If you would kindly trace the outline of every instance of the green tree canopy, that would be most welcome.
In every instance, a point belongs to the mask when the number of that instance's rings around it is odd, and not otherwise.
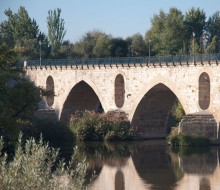
[[[48,32],[48,39],[52,49],[52,54],[56,54],[54,53],[59,49],[62,44],[64,37],[66,33],[66,31],[64,27],[64,19],[61,18],[61,10],[62,9],[58,8],[52,11],[53,10],[50,10],[48,12],[47,22]]]
[[[195,34],[195,38],[198,44],[200,44],[200,39],[202,36],[205,28],[206,20],[206,16],[204,11],[199,8],[195,9],[194,7],[188,11],[186,12],[185,21],[184,19],[185,31],[185,40],[189,41],[191,40],[193,36],[192,37],[193,31]]]
[[[0,25],[0,31],[1,45],[5,45],[9,48],[14,50],[17,54],[17,59],[21,61],[25,60],[26,59],[35,59],[40,56],[39,55],[39,40],[44,41],[45,41],[46,44],[44,33],[43,35],[39,30],[39,28],[35,20],[30,18],[25,8],[21,6],[16,14],[11,11],[11,9],[5,10],[5,15],[7,16],[7,20],[3,21]]]
[[[216,53],[220,51],[220,11],[216,11],[208,20],[206,25],[207,39],[206,37],[208,44],[207,49],[207,53],[208,52]]]
[[[74,46],[74,50],[78,57],[92,58],[95,57],[107,57],[110,55],[110,51],[111,43],[110,44],[111,37],[104,33],[96,30],[92,31],[90,31],[85,34],[80,41],[76,42]]]
[[[112,38],[111,43],[111,57],[126,57],[128,53],[128,45],[126,41],[121,38]]]
[[[183,48],[184,36],[184,17],[180,11],[175,8],[171,8],[168,14],[167,14],[161,10],[159,14],[154,16],[151,21],[152,25],[150,29],[146,34],[146,35],[145,39],[148,44],[149,39],[152,39],[152,50],[154,54],[159,55],[175,55],[181,53]]]
[[[29,80],[25,75],[24,71],[18,68],[16,64],[18,58],[18,54],[15,50],[15,48],[12,48],[5,43],[0,43],[0,135],[6,137],[10,142],[16,139],[18,134],[21,129],[22,123],[23,123],[30,119],[31,116],[37,108],[41,93],[41,89],[35,86],[34,83]],[[0,37],[0,42],[4,41]]]
[[[142,35],[140,33],[136,33],[138,34],[133,34],[135,35],[131,36],[130,40],[131,42],[130,47],[131,55],[134,56],[145,56],[147,51],[147,47],[144,40]]]
[[[5,14],[8,18],[8,20],[2,23],[3,29],[5,28],[7,30],[2,30],[2,32],[3,36],[7,36],[8,31],[9,33],[16,44],[21,44],[22,46],[22,42],[26,39],[33,39],[38,37],[39,33],[39,29],[37,24],[35,20],[30,18],[25,8],[21,6],[18,11],[18,13],[14,13],[9,9],[5,11]]]
[[[211,41],[208,45],[206,50],[208,54],[209,53],[218,53],[220,49],[219,38],[216,36],[214,36]]]
[[[110,36],[104,34],[100,34],[97,39],[96,42],[95,46],[93,50],[95,56],[98,57],[108,57],[110,56],[111,44],[111,40]]]

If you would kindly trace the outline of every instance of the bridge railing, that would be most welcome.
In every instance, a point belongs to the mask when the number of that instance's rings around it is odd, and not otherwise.
[[[40,61],[41,60],[31,60],[27,61],[27,66],[70,66],[91,65],[111,65],[116,64],[120,65],[127,64],[149,64],[154,63],[152,64],[167,63],[183,63],[183,62],[187,63],[191,62],[192,63],[216,61],[220,61],[220,53],[216,53],[218,54],[198,54],[194,56],[181,55],[177,56],[170,56],[164,57],[166,56],[149,57],[121,57],[101,58],[87,58],[67,59],[44,59]]]

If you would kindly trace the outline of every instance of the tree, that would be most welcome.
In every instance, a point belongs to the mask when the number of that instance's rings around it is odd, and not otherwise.
[[[5,15],[7,16],[7,20],[3,21],[0,25],[0,32],[1,44],[5,44],[8,48],[13,49],[17,54],[17,58],[20,62],[26,59],[36,59],[39,55],[39,40],[43,41],[46,43],[45,39],[46,39],[44,34],[39,31],[39,28],[35,20],[30,18],[27,11],[22,6],[18,9],[18,13],[13,13],[10,9],[6,10],[5,11]],[[44,52],[44,48],[43,51],[41,52]]]
[[[219,44],[219,38],[216,36],[215,35],[212,39],[212,40],[207,47],[207,50],[206,48],[207,53],[218,53],[220,49]]]
[[[102,49],[106,47],[108,49],[108,38],[106,34],[99,31],[93,30],[95,31],[90,31],[85,34],[80,41],[75,43],[74,50],[76,54],[80,57],[90,58],[102,56],[107,56],[108,53],[106,52],[109,50],[104,50]],[[106,51],[105,53],[102,51]],[[98,40],[98,45],[97,43]]]
[[[52,49],[52,54],[55,55],[56,51],[59,49],[62,44],[64,37],[66,33],[66,31],[64,27],[64,19],[61,18],[61,9],[58,8],[52,11],[53,10],[50,10],[48,12],[47,22],[48,32],[48,39]]]
[[[201,46],[201,39],[203,36],[203,32],[204,34],[206,16],[204,11],[199,9],[200,8],[194,9],[196,8],[191,8],[190,10],[186,12],[185,21],[184,19],[185,31],[185,37],[184,37],[188,44],[192,43],[193,37],[193,31],[195,35],[195,40],[198,45],[200,44]],[[198,51],[194,53],[198,53],[201,51]],[[197,48],[198,50],[201,48]]]
[[[208,20],[206,26],[206,30],[208,33],[210,37],[211,40],[214,36],[220,37],[220,11],[218,11],[214,13]]]
[[[209,18],[206,24],[206,28],[205,29],[207,33],[207,39],[206,39],[209,45],[208,46],[207,52],[216,52],[216,53],[220,51],[220,11],[217,11]]]
[[[7,45],[0,43],[0,135],[3,136],[12,143],[16,139],[18,134],[22,127],[25,122],[29,121],[31,116],[37,108],[41,93],[41,89],[35,86],[33,82],[32,82],[24,75],[24,71],[18,68],[16,64],[17,60],[17,53],[14,49],[10,49]]]
[[[96,42],[95,46],[93,50],[95,56],[98,57],[109,57],[110,55],[111,44],[111,40],[110,37],[104,34],[100,34],[97,39]]]
[[[7,29],[2,31],[8,33],[9,31],[9,33],[12,37],[15,43],[19,44],[19,42],[22,46],[22,42],[26,39],[30,39],[37,38],[39,33],[39,29],[37,24],[35,20],[30,18],[27,11],[26,11],[24,7],[20,6],[18,13],[14,13],[9,9],[5,11],[5,14],[8,18],[8,20],[2,23],[3,28]],[[8,35],[4,33],[5,37],[6,36]]]
[[[113,38],[111,41],[111,57],[126,57],[128,53],[128,45],[126,41],[121,38]]]
[[[162,11],[160,11],[159,15],[154,15],[154,16],[151,21],[152,25],[151,29],[146,33],[146,35],[145,40],[148,45],[149,39],[152,39],[152,50],[154,54],[159,55],[175,55],[181,53],[182,53],[183,49],[184,35],[184,17],[181,12],[175,8],[171,8],[168,14],[167,14]]]
[[[135,34],[130,38],[131,42],[130,49],[132,57],[133,56],[142,56],[146,55],[147,49],[145,42],[142,35],[140,33],[136,33],[138,34]]]

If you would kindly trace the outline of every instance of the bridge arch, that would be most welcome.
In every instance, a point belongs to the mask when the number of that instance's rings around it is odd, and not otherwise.
[[[82,80],[77,83],[69,90],[68,89],[68,94],[66,94],[61,111],[60,116],[60,121],[63,122],[68,122],[69,118],[70,118],[71,114],[73,114],[77,111],[82,111],[89,110],[97,112],[102,112],[106,109],[101,96],[95,85],[90,82],[87,83],[85,80]]]
[[[154,81],[149,82],[140,92],[138,97],[137,97],[132,109],[131,115],[129,117],[133,126],[136,127],[140,135],[144,137],[151,138],[166,137],[167,133],[169,130],[167,127],[169,123],[169,118],[172,107],[178,99],[180,101],[186,114],[189,110],[187,107],[187,103],[184,98],[179,92],[179,91],[173,83],[162,77],[156,77],[158,78]]]

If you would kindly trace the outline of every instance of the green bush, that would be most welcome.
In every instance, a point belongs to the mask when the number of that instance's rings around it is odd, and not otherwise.
[[[22,136],[20,135],[17,147],[13,159],[10,161],[8,161],[8,156],[2,152],[4,142],[0,138],[0,150],[1,154],[0,159],[0,179],[1,189],[8,190],[12,189],[23,190],[27,190],[31,189],[40,190],[61,189],[65,190],[72,189],[86,189],[83,185],[88,164],[85,163],[85,160],[79,163],[75,164],[76,158],[74,154],[71,160],[67,165],[62,161],[58,161],[58,150],[49,147],[48,144],[44,144],[42,138],[37,143],[33,138],[25,142],[23,147]],[[76,150],[73,151],[76,152]]]
[[[92,112],[86,112],[82,113],[78,113],[70,118],[70,128],[76,136],[78,140],[98,140],[98,137],[96,133],[95,132],[95,128],[99,128],[99,115],[97,115]],[[99,131],[100,133],[102,132],[100,131]],[[101,134],[100,135],[101,137]]]
[[[210,144],[208,143],[210,143],[208,138],[202,137],[192,136],[180,134],[176,134],[174,135],[170,135],[168,138],[168,143],[172,145],[173,146],[183,146],[192,147],[205,146]]]
[[[117,112],[113,113],[112,112],[105,114],[99,114],[92,112],[88,111],[78,113],[72,116],[70,122],[70,128],[73,132],[78,140],[122,140],[130,138],[135,135],[135,131],[131,128],[130,123],[124,116],[123,114]]]

